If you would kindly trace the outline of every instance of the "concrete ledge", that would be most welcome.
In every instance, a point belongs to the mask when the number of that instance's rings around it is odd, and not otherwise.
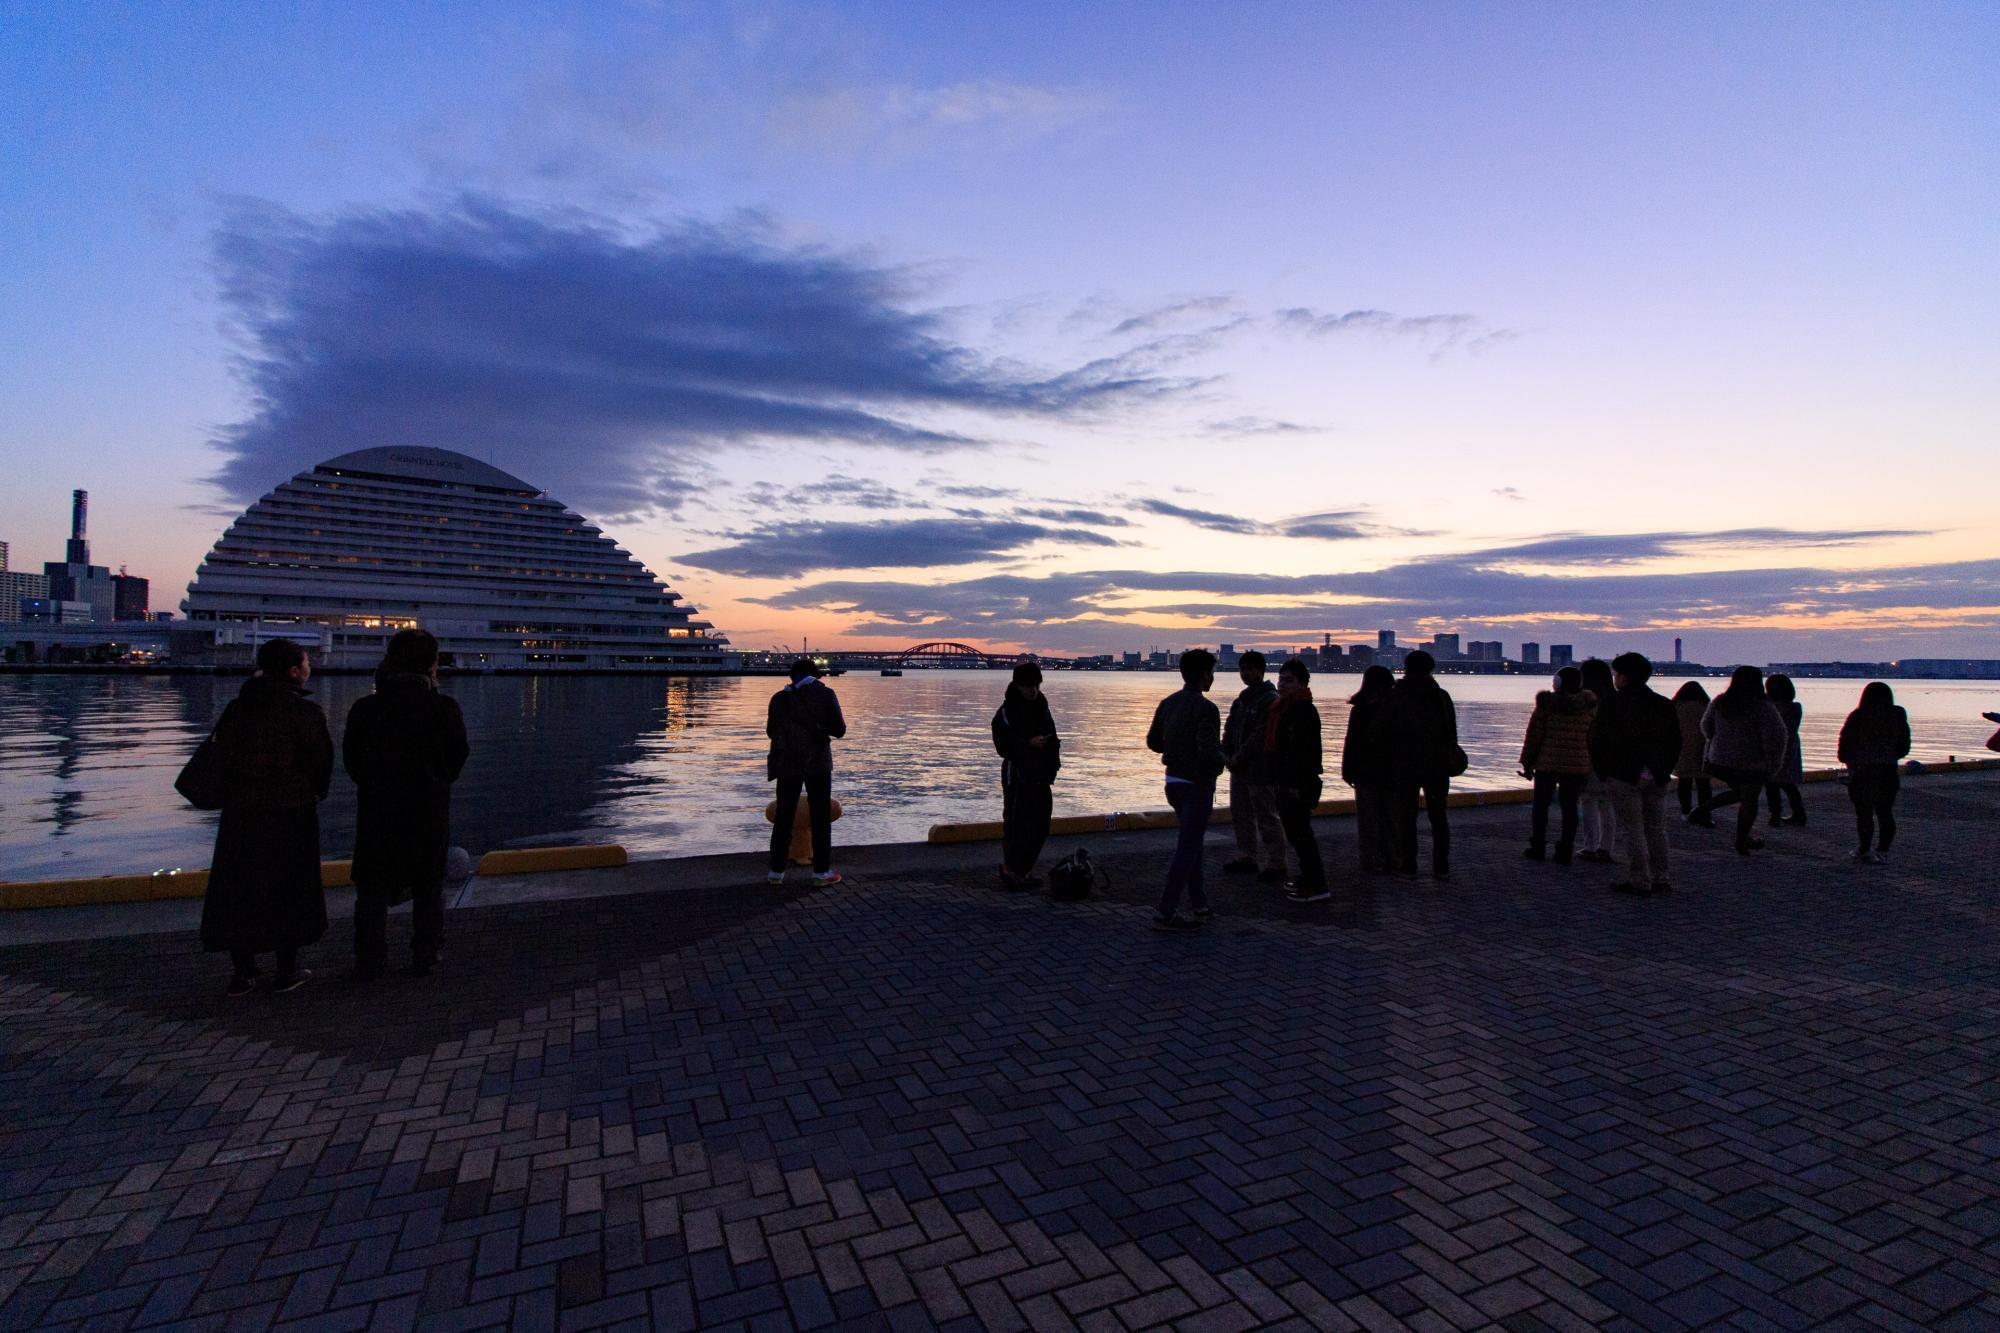
[[[127,875],[0,883],[0,911],[25,909],[202,898],[208,884],[209,869],[200,868]],[[351,859],[322,861],[322,885],[327,888],[351,887]]]
[[[622,844],[515,849],[487,852],[478,863],[477,874],[483,877],[574,870],[623,867],[628,864],[628,856]]]
[[[1174,828],[1177,818],[1170,809],[1081,816],[1060,816],[1051,821],[1051,835]],[[932,846],[1001,840],[1004,826],[998,820],[931,825],[926,839]],[[1454,792],[1447,798],[1450,809],[1528,804],[1533,798],[1532,788],[1524,787],[1485,791]],[[1903,773],[1909,777],[2000,768],[2000,759],[1975,759],[1932,763],[1920,762],[1916,769],[1904,764]],[[1319,802],[1314,811],[1315,816],[1353,816],[1355,805],[1353,799],[1330,799]],[[1810,783],[1834,781],[1846,775],[1844,767],[1807,771],[1803,781]],[[1211,826],[1230,822],[1229,806],[1219,803],[1210,817]]]

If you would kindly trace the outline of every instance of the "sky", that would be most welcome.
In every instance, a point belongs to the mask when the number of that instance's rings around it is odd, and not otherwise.
[[[589,515],[742,646],[899,647],[936,638],[1056,653],[1372,641],[1375,628],[1664,653],[1678,635],[1697,661],[2000,655],[2000,534],[1990,482],[2000,424],[2000,8],[1984,4],[668,4],[160,4],[0,5],[0,531],[19,570],[60,556],[72,486],[90,490],[93,559],[151,577],[155,607],[172,607],[231,518],[289,475],[350,448],[425,443],[487,458]]]

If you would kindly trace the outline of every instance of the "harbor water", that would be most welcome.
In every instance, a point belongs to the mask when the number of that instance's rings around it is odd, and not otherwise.
[[[644,858],[752,849],[767,839],[764,710],[777,682],[768,678],[550,677],[449,678],[444,685],[465,710],[473,756],[454,794],[454,840],[476,854],[502,847],[615,840]],[[190,809],[171,787],[177,770],[242,684],[236,677],[0,675],[0,881],[206,866],[216,817]],[[836,749],[835,794],[846,810],[835,831],[837,844],[920,840],[935,823],[999,818],[998,763],[987,726],[1007,680],[1000,671],[912,670],[897,679],[855,672],[835,679],[850,731]],[[1178,681],[1167,673],[1051,674],[1046,689],[1064,739],[1057,814],[1163,808],[1160,763],[1143,745],[1152,708]],[[1471,770],[1454,785],[1467,790],[1518,787],[1517,750],[1541,677],[1441,677],[1454,697]],[[1991,682],[1896,682],[1897,699],[1910,711],[1917,759],[1979,756],[1993,727],[1979,715],[2000,705],[2000,687]],[[1862,681],[1799,681],[1806,766],[1832,767],[1838,730]],[[1359,677],[1334,675],[1314,681],[1325,726],[1330,796],[1347,794],[1336,774],[1347,696]],[[323,854],[343,857],[352,849],[353,785],[338,771],[322,812]],[[338,737],[347,709],[372,687],[366,676],[321,677],[312,683]],[[1220,680],[1213,696],[1224,710],[1238,683]],[[1809,803],[1836,800],[1835,789],[1808,790]]]

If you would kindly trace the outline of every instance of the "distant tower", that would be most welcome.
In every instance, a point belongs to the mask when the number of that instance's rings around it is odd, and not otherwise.
[[[1396,631],[1382,628],[1378,633],[1377,653],[1390,652],[1396,648]]]
[[[1521,661],[1523,665],[1532,666],[1541,665],[1541,645],[1536,642],[1523,642],[1521,650]]]
[[[1551,644],[1549,650],[1550,654],[1549,665],[1557,669],[1573,664],[1573,645],[1561,644]]]
[[[66,563],[73,565],[89,565],[89,558],[87,536],[87,490],[75,489],[72,494],[72,519],[71,532],[66,551]]]
[[[1674,661],[1677,665],[1683,663],[1683,646],[1682,639],[1677,636],[1674,640]]]

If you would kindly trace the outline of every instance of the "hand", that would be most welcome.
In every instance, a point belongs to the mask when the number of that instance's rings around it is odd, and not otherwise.
[[[1028,743],[1030,748],[1039,750],[1045,748],[1049,738],[1046,736],[1037,736],[1029,739]]]
[[[2000,724],[2000,712],[1989,711],[1983,713],[1982,717],[1990,721]]]
[[[1532,767],[1522,766],[1519,771],[1521,776],[1528,780],[1533,781],[1535,777],[1535,771]]]

